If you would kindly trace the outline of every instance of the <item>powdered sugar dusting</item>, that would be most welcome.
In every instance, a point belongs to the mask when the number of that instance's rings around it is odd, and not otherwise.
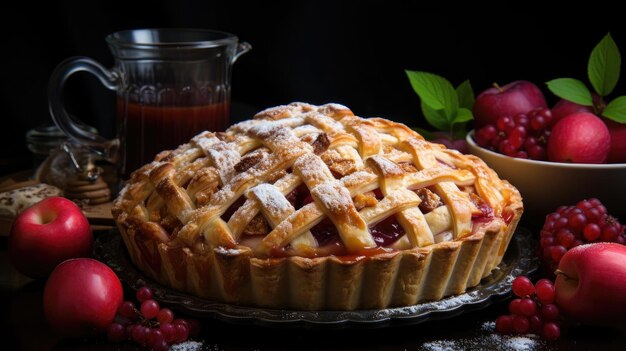
[[[254,126],[250,128],[249,133],[261,139],[267,139],[278,130],[280,129],[276,122],[270,121],[258,121]]]
[[[436,341],[423,344],[422,347],[426,350],[438,351],[442,351],[461,350],[461,349],[457,343],[457,342],[450,340],[443,340],[439,341]]]
[[[192,139],[192,143],[193,142],[201,148],[206,155],[208,152],[212,147],[214,145],[220,142],[221,141],[217,138],[212,135],[214,134],[204,135],[206,134],[200,134]]]
[[[201,342],[191,341],[187,341],[181,343],[175,344],[170,347],[169,351],[201,351],[203,347],[203,343]]]
[[[528,336],[499,337],[498,339],[504,339],[504,345],[514,350],[522,351],[529,350],[534,350],[537,345],[537,341],[538,337],[533,335],[532,338]]]
[[[539,348],[544,349],[549,348],[549,344],[537,336],[532,334],[520,335],[503,335],[495,333],[495,322],[491,321],[487,321],[481,325],[479,335],[472,338],[435,340],[422,344],[420,350],[439,351],[491,350],[532,351]]]
[[[445,310],[451,308],[455,308],[463,304],[473,301],[476,298],[470,294],[464,294],[448,298],[438,301],[431,303],[439,310]]]
[[[487,321],[481,325],[481,330],[487,332],[494,332],[495,330],[495,322],[493,321]]]
[[[340,181],[331,181],[319,185],[311,190],[311,194],[315,196],[320,201],[324,207],[332,213],[338,214],[347,212],[353,203],[349,192]]]
[[[306,121],[321,128],[327,132],[341,132],[345,131],[344,125],[336,121],[330,117],[322,113],[315,112],[311,112],[305,115]]]
[[[307,181],[307,183],[311,183],[315,184],[324,182],[333,178],[332,174],[324,163],[317,155],[306,154],[298,158],[294,164],[294,167],[298,169],[301,174],[303,179]]]
[[[264,210],[268,212],[275,220],[281,220],[289,214],[294,209],[277,187],[269,184],[260,184],[252,189],[251,192],[256,196]]]
[[[337,103],[328,103],[320,107],[324,108],[328,108],[336,110],[349,110],[349,108],[344,105]]]
[[[240,160],[240,156],[238,152],[227,148],[222,150],[216,149],[211,149],[208,151],[211,158],[217,169],[223,184],[228,182],[234,175],[235,171],[234,167]]]

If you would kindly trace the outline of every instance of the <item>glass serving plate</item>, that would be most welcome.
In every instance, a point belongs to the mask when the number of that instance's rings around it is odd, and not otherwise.
[[[163,304],[197,317],[209,317],[232,323],[254,324],[271,327],[322,328],[344,328],[349,327],[364,328],[416,324],[431,320],[451,318],[463,313],[484,308],[495,302],[502,300],[511,294],[511,281],[519,275],[529,275],[538,269],[539,262],[535,254],[535,243],[530,232],[523,228],[518,228],[501,263],[490,276],[482,280],[478,286],[467,290],[464,294],[453,296],[437,301],[409,306],[372,310],[336,311],[305,311],[272,309],[233,305],[204,299],[165,287],[144,276],[131,262],[118,232],[114,231],[97,238],[95,245],[95,257],[109,265],[117,274],[122,282],[134,290],[146,285],[153,290],[156,299]]]

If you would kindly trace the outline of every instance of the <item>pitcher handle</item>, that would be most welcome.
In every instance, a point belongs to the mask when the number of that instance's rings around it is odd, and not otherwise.
[[[247,42],[242,42],[238,44],[236,52],[231,61],[231,64],[235,63],[238,58],[252,49],[252,45]]]
[[[88,147],[102,157],[111,162],[116,162],[119,155],[119,139],[108,140],[97,134],[88,131],[85,124],[69,115],[64,107],[63,90],[65,84],[67,80],[73,73],[85,71],[95,75],[106,88],[116,91],[120,89],[122,85],[122,80],[117,72],[107,69],[93,59],[86,57],[72,57],[65,60],[58,65],[53,72],[49,81],[48,92],[49,111],[55,124],[69,137],[79,143]]]

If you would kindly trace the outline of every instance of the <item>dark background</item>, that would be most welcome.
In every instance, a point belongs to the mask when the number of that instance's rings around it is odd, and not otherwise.
[[[1,79],[2,126],[0,130],[0,175],[32,166],[32,158],[24,143],[25,131],[49,121],[46,91],[48,77],[56,65],[66,57],[78,55],[90,56],[110,67],[114,63],[103,38],[108,34],[123,29],[154,27],[193,27],[217,29],[233,33],[253,45],[253,50],[240,58],[233,70],[233,121],[249,118],[254,112],[269,106],[298,101],[314,103],[337,102],[345,104],[360,116],[381,116],[416,126],[426,127],[419,110],[419,100],[412,90],[404,73],[405,69],[429,71],[444,76],[456,85],[469,78],[477,94],[495,81],[502,84],[519,79],[534,81],[547,93],[543,81],[568,76],[586,80],[586,64],[591,49],[607,32],[611,32],[619,47],[626,48],[626,33],[620,19],[610,19],[610,9],[600,7],[596,14],[589,7],[578,13],[547,13],[543,8],[532,11],[493,12],[478,14],[444,11],[427,11],[418,3],[385,1],[335,2],[246,2],[242,1],[162,2],[61,1],[54,4],[23,3],[22,8],[4,10]],[[83,73],[69,80],[66,92],[68,110],[110,137],[114,132],[114,94],[102,87],[95,78]],[[624,84],[619,84],[615,92],[623,92]],[[554,103],[554,97],[547,94],[548,101]]]

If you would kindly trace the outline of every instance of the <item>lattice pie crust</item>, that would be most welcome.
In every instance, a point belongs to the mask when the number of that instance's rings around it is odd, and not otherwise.
[[[303,310],[347,310],[405,306],[464,292],[468,288],[476,285],[500,263],[523,210],[519,192],[476,157],[462,154],[425,140],[406,126],[382,118],[358,118],[346,107],[334,103],[316,107],[302,102],[263,110],[252,119],[232,126],[224,133],[203,132],[175,150],[161,152],[153,162],[135,171],[114,204],[113,213],[132,260],[142,271],[162,284],[206,298],[236,304]]]

